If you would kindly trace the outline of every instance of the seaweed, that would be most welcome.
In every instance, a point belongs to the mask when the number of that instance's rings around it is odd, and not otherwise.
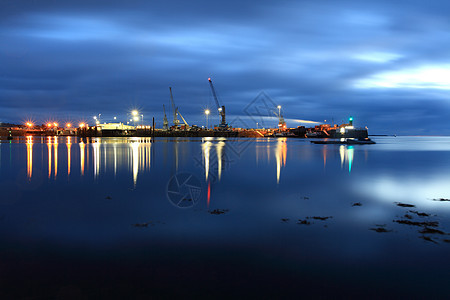
[[[415,207],[415,205],[404,203],[399,202],[395,202],[396,205],[400,207]]]
[[[297,223],[297,224],[302,225],[309,225],[312,223],[308,222],[310,221],[304,220],[299,219]]]
[[[376,228],[370,228],[370,230],[372,230],[378,233],[383,233],[392,232],[392,230],[387,230],[386,228],[382,227],[378,227]]]
[[[419,231],[419,233],[426,234],[438,234],[445,235],[446,233],[440,230],[432,228],[425,227],[424,229]]]
[[[224,214],[230,210],[227,209],[215,209],[211,211],[207,211],[211,214],[217,215]]]
[[[406,220],[394,220],[392,221],[401,224],[417,226],[424,226],[437,227],[439,224],[439,222],[435,221],[421,222]]]

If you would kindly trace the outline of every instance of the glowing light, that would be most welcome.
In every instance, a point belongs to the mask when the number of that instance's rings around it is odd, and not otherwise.
[[[80,123],[79,126],[80,128],[84,128],[86,124],[84,123]]]
[[[202,148],[204,157],[205,178],[205,181],[209,180],[208,179],[209,173],[210,155],[210,149],[212,144],[211,142],[207,140],[204,144],[203,142]]]
[[[70,128],[72,126],[71,123],[67,123],[66,126],[68,128]]]
[[[210,113],[210,110],[208,109],[207,109],[203,112],[207,115],[211,114]]]
[[[221,180],[222,166],[223,155],[222,154],[224,145],[225,147],[225,142],[221,141],[216,144],[216,150],[218,166],[218,178],[219,182]]]
[[[47,127],[52,127],[52,123],[47,123]]]
[[[67,152],[68,158],[67,156],[68,162],[68,176],[70,175],[71,171],[71,148],[72,144],[71,142],[71,138],[69,135],[67,138],[66,144],[67,148]]]
[[[58,123],[55,122],[53,123],[54,127],[58,127]]]
[[[49,137],[47,138],[48,154],[48,178],[52,177],[51,176],[52,166],[52,142],[51,137]],[[51,127],[51,124],[50,125]]]
[[[136,187],[138,174],[139,168],[139,143],[135,142],[132,142],[130,146],[131,146],[132,153],[131,151],[132,157],[132,163],[133,181],[134,187]]]
[[[58,140],[56,136],[54,136],[54,168],[54,174],[56,180],[58,168]]]
[[[281,173],[281,167],[286,165],[286,159],[287,151],[286,138],[279,138],[277,142],[276,152],[275,154],[276,158],[277,170],[277,184],[279,184],[280,177]]]
[[[280,109],[281,109],[281,105],[278,105],[277,108]]]
[[[80,150],[80,156],[81,172],[82,177],[84,174],[85,157],[85,145],[83,141],[82,140],[79,144]]]
[[[345,133],[345,128],[343,127],[340,128],[340,133],[343,134]]]
[[[138,111],[136,110],[134,110],[130,113],[134,116],[137,116],[138,115]]]
[[[32,167],[33,155],[33,151],[32,146],[33,148],[33,143],[32,136],[27,136],[27,143],[26,141],[27,147],[27,176],[28,180],[31,180],[32,174]]]
[[[27,121],[26,126],[31,128],[31,126],[32,128],[34,124],[30,122],[28,122]]]

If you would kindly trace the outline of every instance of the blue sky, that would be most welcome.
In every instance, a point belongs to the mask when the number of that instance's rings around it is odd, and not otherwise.
[[[264,91],[276,105],[280,105],[289,126],[308,125],[300,120],[341,122],[352,114],[357,126],[368,126],[370,133],[423,134],[450,134],[448,123],[450,108],[450,20],[448,16],[450,4],[442,1],[275,1],[127,1],[65,1],[3,0],[0,6],[0,122],[20,122],[30,119],[40,123],[50,120],[71,121],[91,121],[93,116],[101,113],[103,120],[108,121],[115,117],[126,122],[128,111],[137,107],[147,121],[154,116],[158,124],[162,124],[162,104],[166,105],[170,121],[169,85],[173,90],[176,105],[190,124],[205,125],[203,109],[215,107],[208,83],[208,77],[212,78],[222,103],[226,107],[229,121],[240,119],[250,122],[244,108]],[[209,124],[218,123],[219,116],[213,112]],[[268,120],[267,125],[276,124],[276,119]]]

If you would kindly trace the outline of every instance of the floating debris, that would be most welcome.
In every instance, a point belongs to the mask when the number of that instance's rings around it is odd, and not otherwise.
[[[324,217],[314,216],[310,218],[313,218],[311,219],[320,220],[326,220],[330,218],[332,218],[332,216]]]
[[[282,218],[281,221],[285,223],[289,222],[289,218]]]
[[[352,207],[357,206],[362,206],[361,202],[355,202],[357,203],[353,203],[352,206]]]
[[[387,225],[385,224],[375,224],[375,226],[380,227],[384,227]]]
[[[306,196],[303,196],[302,199],[307,200],[311,199],[310,198]]]
[[[423,240],[432,242],[436,244],[439,244],[437,242],[430,237],[426,236],[420,236],[420,238],[425,239]]]
[[[383,233],[392,232],[392,230],[387,230],[386,228],[382,227],[378,227],[376,228],[370,228],[370,230],[372,230],[378,233]]]
[[[401,224],[417,226],[425,226],[436,227],[440,224],[437,221],[421,222],[406,220],[394,220],[392,221]]]
[[[164,222],[158,221],[150,221],[148,222],[132,224],[132,226],[140,228],[147,227],[150,225],[151,226],[155,226],[155,223],[161,224],[165,224]]]
[[[108,196],[105,197],[105,199],[110,200],[112,199],[112,197],[108,195]]]
[[[405,214],[404,217],[408,219],[412,219],[412,216],[407,214]]]
[[[395,202],[397,206],[402,207],[415,207],[415,205],[405,203]]]
[[[424,217],[428,217],[431,215],[423,212],[421,212],[410,210],[408,211],[411,213],[413,213],[417,215],[417,216]]]
[[[223,214],[229,211],[228,209],[214,209],[216,210],[208,211],[211,215],[212,214],[218,215]]]
[[[444,239],[443,242],[450,243],[450,239]]]
[[[440,199],[432,199],[433,201],[448,202],[450,201],[450,199],[442,198],[438,198]]]
[[[423,230],[419,231],[419,233],[426,234],[438,234],[445,235],[446,233],[440,230],[432,228],[425,227]]]
[[[140,228],[147,227],[148,227],[149,223],[145,222],[146,223],[137,223],[132,225],[132,226]]]
[[[312,223],[308,222],[310,221],[304,220],[299,219],[297,223],[297,224],[302,225],[309,225]]]

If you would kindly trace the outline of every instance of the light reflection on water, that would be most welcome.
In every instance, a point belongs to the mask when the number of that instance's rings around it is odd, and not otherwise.
[[[27,137],[18,141],[0,143],[0,174],[3,193],[0,206],[7,217],[0,216],[0,242],[31,241],[49,241],[49,254],[75,244],[77,249],[103,249],[107,244],[112,253],[124,251],[144,261],[152,258],[159,259],[158,252],[179,245],[196,253],[201,257],[214,256],[219,247],[240,255],[243,247],[252,251],[246,259],[258,265],[266,265],[268,256],[274,265],[284,263],[299,271],[306,265],[321,266],[325,263],[339,275],[344,262],[382,269],[388,273],[392,271],[391,261],[404,267],[425,257],[439,260],[439,265],[426,264],[435,271],[449,260],[444,236],[431,236],[438,245],[422,239],[416,228],[392,222],[416,211],[429,213],[429,218],[413,216],[415,221],[438,220],[440,230],[450,232],[450,202],[440,202],[433,199],[449,198],[450,138],[376,138],[377,145],[314,145],[303,139],[254,139],[190,138],[157,139],[153,142],[148,138],[96,138],[83,140],[73,137]],[[202,194],[193,208],[179,209],[167,200],[168,182],[182,172],[198,179],[199,185],[193,187]],[[394,202],[411,203],[415,208],[400,208]],[[38,226],[26,226],[22,223],[30,219],[36,220]],[[379,233],[373,230],[378,223],[389,232]],[[298,220],[308,221],[309,225],[297,224]],[[253,253],[264,253],[260,260]],[[215,215],[209,212],[224,208]],[[312,219],[332,216],[327,220]],[[430,140],[442,145],[430,145]],[[190,190],[184,186],[183,192]]]

